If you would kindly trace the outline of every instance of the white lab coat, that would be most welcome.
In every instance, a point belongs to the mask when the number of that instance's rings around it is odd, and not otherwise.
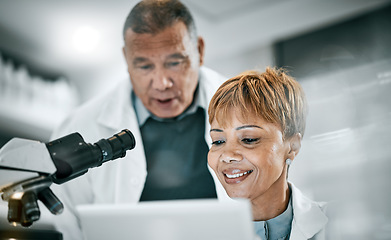
[[[74,239],[78,240],[82,239],[74,206],[82,204],[104,203],[108,204],[121,203],[137,203],[141,195],[147,175],[145,154],[136,115],[131,100],[130,94],[132,86],[129,80],[121,82],[114,88],[106,94],[85,104],[72,113],[53,134],[52,139],[58,138],[73,132],[79,132],[87,143],[94,143],[103,138],[107,138],[124,129],[129,129],[134,135],[136,142],[136,147],[126,153],[124,158],[104,163],[101,167],[92,169],[86,174],[67,183],[52,187],[54,191],[65,204],[65,211],[60,215],[52,218],[58,230],[64,233],[64,240]],[[228,79],[211,70],[201,66],[199,82],[199,90],[201,105],[207,110],[211,98],[219,86]],[[211,145],[208,118],[205,118],[205,139],[207,144]],[[218,195],[226,193],[210,168],[209,169],[215,180]]]
[[[289,183],[292,191],[293,217],[292,227],[290,237],[291,240],[304,240],[308,239],[319,240],[325,239],[326,229],[326,225],[328,221],[328,217],[326,215],[326,209],[327,205],[323,202],[316,202],[308,198],[302,194],[302,192],[291,183]]]
[[[328,221],[328,217],[326,215],[326,203],[322,202],[316,202],[308,198],[302,194],[302,192],[291,183],[289,183],[292,193],[293,220],[291,227],[290,240],[305,240],[309,239],[314,240],[322,240],[326,239],[326,225]],[[256,240],[261,239],[257,235]]]

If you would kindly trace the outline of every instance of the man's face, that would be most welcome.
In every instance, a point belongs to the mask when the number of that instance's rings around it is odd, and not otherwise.
[[[129,28],[125,35],[125,42],[124,53],[128,66],[128,70],[135,94],[140,98],[144,106],[154,115],[161,118],[171,118],[180,115],[192,103],[194,94],[198,81],[198,72],[203,60],[203,40],[199,37],[198,46],[190,40],[190,36],[186,27],[183,22],[179,22],[156,34],[145,33],[141,34],[135,33]]]

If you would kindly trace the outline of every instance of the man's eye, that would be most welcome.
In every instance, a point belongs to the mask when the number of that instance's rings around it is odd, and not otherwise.
[[[225,142],[222,140],[216,140],[218,141],[214,141],[213,140],[212,145],[219,145]]]
[[[166,63],[166,66],[169,67],[173,67],[177,66],[182,62],[178,61],[172,61],[174,62],[170,62]]]
[[[153,68],[153,65],[152,64],[148,64],[146,65],[141,65],[137,68],[139,68],[143,70],[149,70]]]
[[[241,140],[243,141],[242,142],[246,143],[247,144],[251,144],[256,142],[259,141],[259,138],[245,138]]]

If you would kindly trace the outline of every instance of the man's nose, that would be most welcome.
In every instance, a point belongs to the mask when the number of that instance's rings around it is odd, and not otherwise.
[[[167,73],[163,70],[156,70],[156,74],[155,72],[154,77],[152,80],[152,87],[156,90],[163,91],[168,89],[172,87],[173,85],[173,84],[172,80],[168,77]]]

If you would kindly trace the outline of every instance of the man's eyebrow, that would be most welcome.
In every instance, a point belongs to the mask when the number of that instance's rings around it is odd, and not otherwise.
[[[180,53],[175,53],[170,55],[166,58],[168,59],[173,58],[186,59],[187,57],[187,56]]]
[[[234,129],[237,130],[239,130],[247,128],[255,128],[264,129],[262,127],[255,125],[243,125],[245,126],[241,126]]]
[[[137,65],[137,64],[146,62],[149,60],[147,58],[141,57],[136,57],[133,61],[133,65]]]
[[[210,132],[223,132],[223,130],[219,129],[211,129]]]

